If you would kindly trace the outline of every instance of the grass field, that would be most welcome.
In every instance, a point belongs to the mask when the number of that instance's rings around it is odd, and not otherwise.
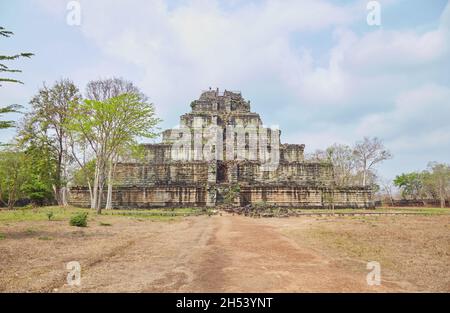
[[[49,220],[48,215],[51,211],[51,221],[61,221],[68,220],[74,215],[78,213],[87,212],[88,214],[89,220],[99,218],[102,216],[110,216],[114,215],[119,216],[125,216],[135,218],[148,218],[156,220],[169,220],[179,216],[186,216],[193,215],[208,214],[209,210],[204,211],[198,208],[157,209],[125,210],[103,210],[101,215],[96,214],[95,210],[68,206],[69,207],[49,206],[47,207],[27,208],[19,208],[12,210],[0,210],[0,223],[27,221],[44,221]]]
[[[87,212],[90,219],[99,216],[92,209],[80,208],[70,206],[66,207],[52,206],[46,207],[26,208],[17,208],[13,210],[0,209],[0,223],[4,222],[25,221],[41,221],[48,220],[48,213],[52,213],[51,220],[58,221],[69,220],[72,215],[83,212]],[[101,216],[109,216],[113,215],[140,218],[162,219],[183,216],[209,214],[213,213],[211,209],[193,208],[161,208],[155,209],[106,210],[103,210]],[[327,209],[303,209],[299,208],[294,210],[301,213],[393,213],[417,213],[425,215],[431,215],[450,214],[450,208],[436,208],[422,207],[418,208],[410,207],[397,207],[393,208],[387,207],[382,207],[371,210],[357,209],[337,209],[333,210]]]

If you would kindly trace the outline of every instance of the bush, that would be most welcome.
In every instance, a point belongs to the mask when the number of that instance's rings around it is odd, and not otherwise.
[[[46,214],[49,221],[53,218],[54,215],[52,211],[48,211],[50,212],[46,212],[48,213]]]
[[[70,220],[70,225],[73,226],[82,227],[86,227],[87,225],[87,219],[88,213],[86,212],[82,212],[84,213],[79,213],[73,216]]]

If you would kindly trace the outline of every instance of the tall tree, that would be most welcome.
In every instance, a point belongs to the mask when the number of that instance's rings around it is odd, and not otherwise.
[[[380,189],[388,198],[392,206],[394,204],[393,187],[393,181],[390,179],[379,178],[380,185]]]
[[[437,195],[440,201],[440,207],[443,208],[445,207],[445,202],[450,192],[450,167],[448,164],[444,164],[435,162],[430,162],[428,165],[428,170],[423,172],[423,184],[429,188],[435,195]]]
[[[102,206],[102,187],[106,178],[109,184],[112,186],[112,174],[114,163],[117,159],[121,151],[125,150],[131,146],[136,145],[136,137],[143,137],[151,138],[155,137],[154,128],[159,121],[154,114],[154,108],[152,104],[142,100],[136,93],[125,93],[118,96],[106,99],[102,101],[85,99],[85,100],[71,107],[71,118],[68,122],[69,129],[76,133],[78,137],[85,139],[90,145],[95,154],[95,169],[93,193],[94,193],[94,204],[98,214],[101,214]]]
[[[338,186],[348,186],[354,184],[355,173],[356,163],[355,157],[352,150],[350,146],[339,144],[334,144],[326,149],[326,153],[327,157],[333,165],[335,182]]]
[[[121,78],[114,77],[114,78],[95,80],[88,83],[86,87],[86,98],[91,100],[104,101],[120,95],[125,93],[132,94],[136,95],[139,100],[143,102],[148,101],[148,97],[142,92],[131,82]]]
[[[0,202],[4,205],[8,207],[8,209],[13,209],[16,201],[22,197],[23,193],[23,187],[29,177],[25,167],[26,158],[25,154],[13,148],[8,148],[8,150],[0,151]]]
[[[133,83],[122,78],[113,77],[113,78],[90,81],[87,85],[86,90],[86,98],[92,100],[103,101],[125,94],[134,94],[140,102],[148,102],[148,97],[136,87]],[[119,149],[112,157],[109,164],[104,164],[104,168],[101,170],[105,173],[101,176],[107,178],[100,181],[100,189],[102,192],[105,182],[107,185],[106,209],[110,209],[112,206],[112,192],[114,176],[116,164],[119,160],[121,155],[120,151],[126,152],[128,150],[137,150],[129,146],[128,149]],[[103,195],[101,191],[99,195]]]
[[[421,193],[422,187],[423,187],[422,176],[419,172],[413,172],[409,173],[404,173],[395,177],[394,181],[394,185],[400,188],[403,199],[409,197],[415,200],[417,200]]]
[[[81,97],[78,89],[73,82],[67,79],[62,79],[56,82],[52,87],[47,87],[45,84],[31,100],[32,111],[26,115],[25,122],[20,132],[21,139],[22,143],[26,145],[32,143],[36,146],[48,146],[52,152],[57,163],[53,188],[56,200],[59,205],[67,205],[67,192],[68,168],[71,156],[70,150],[69,134],[66,128],[66,123],[69,117],[69,109],[72,102],[77,103]]]
[[[354,147],[353,151],[362,174],[362,185],[365,186],[367,185],[367,179],[371,170],[378,164],[385,160],[392,158],[392,154],[385,148],[381,140],[376,137],[373,138],[366,137],[361,141],[357,142]]]

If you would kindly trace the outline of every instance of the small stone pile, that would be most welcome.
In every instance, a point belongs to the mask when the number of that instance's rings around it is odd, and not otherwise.
[[[294,211],[287,208],[280,208],[279,206],[269,205],[251,205],[251,204],[244,206],[238,206],[231,204],[225,204],[217,207],[218,209],[232,214],[236,214],[253,217],[287,217],[297,215]]]

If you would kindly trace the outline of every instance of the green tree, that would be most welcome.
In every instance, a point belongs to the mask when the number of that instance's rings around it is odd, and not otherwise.
[[[155,127],[159,121],[154,114],[154,108],[152,104],[142,100],[136,93],[125,93],[118,96],[106,99],[102,101],[85,99],[77,104],[73,104],[70,111],[71,117],[67,124],[69,128],[79,138],[87,141],[94,152],[95,156],[95,170],[93,191],[94,205],[97,213],[101,214],[102,206],[102,188],[106,181],[112,185],[112,174],[114,163],[122,151],[126,150],[130,147],[137,144],[136,139],[140,137],[152,138],[156,136]]]
[[[49,204],[53,202],[52,181],[56,163],[52,158],[51,153],[44,147],[31,146],[22,151],[19,145],[15,144],[9,146],[0,152],[0,202],[11,209],[13,208],[18,199],[26,199],[37,205]]]
[[[54,203],[55,199],[53,191],[57,169],[57,162],[49,146],[45,145],[41,146],[31,145],[24,151],[26,158],[24,164],[28,177],[22,188],[24,198],[28,199],[33,203],[37,205],[51,204]]]
[[[26,146],[32,145],[42,147],[51,152],[56,163],[56,168],[53,187],[54,197],[59,205],[67,205],[67,186],[69,165],[72,159],[70,135],[66,128],[66,122],[68,118],[70,104],[73,102],[78,102],[81,97],[78,89],[73,82],[67,79],[62,79],[49,88],[45,84],[31,100],[32,111],[26,115],[24,124],[19,132],[21,139],[21,143]]]
[[[417,172],[413,172],[409,173],[404,173],[395,177],[394,181],[394,185],[400,188],[403,199],[409,197],[415,200],[420,196],[423,185],[422,180],[422,175]]]
[[[13,209],[15,204],[23,195],[23,188],[28,178],[28,174],[26,171],[26,157],[24,153],[10,148],[0,152],[0,202],[10,209]]]
[[[73,185],[78,186],[85,186],[88,182],[91,186],[94,182],[95,168],[96,159],[91,159],[93,160],[88,161],[84,166],[79,168],[75,171],[74,170],[73,176],[71,181]]]
[[[129,94],[133,94],[142,102],[147,102],[148,100],[147,96],[138,89],[133,83],[122,78],[112,77],[114,78],[103,79],[91,81],[86,85],[86,98],[91,100],[104,101],[121,95],[126,93]],[[128,154],[128,150],[137,151],[131,145],[118,150],[112,158],[111,163],[102,169],[102,171],[106,172],[101,175],[108,178],[106,180],[107,186],[106,209],[110,209],[112,206],[112,192],[114,176],[116,165],[120,158]],[[100,183],[100,196],[102,193],[104,182]],[[91,196],[91,204],[95,201]]]

